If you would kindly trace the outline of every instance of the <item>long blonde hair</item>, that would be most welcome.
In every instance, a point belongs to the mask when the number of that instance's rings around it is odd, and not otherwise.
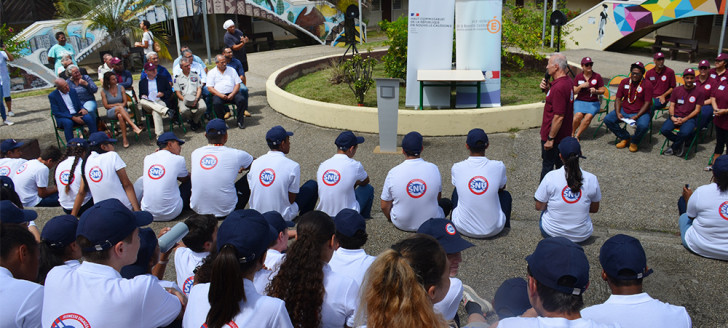
[[[416,234],[399,242],[379,255],[368,270],[362,289],[361,302],[357,316],[357,325],[365,324],[370,328],[409,327],[447,327],[447,324],[440,314],[434,313],[433,304],[426,290],[433,286],[440,286],[442,277],[447,267],[446,253],[435,239],[429,236],[421,234]]]

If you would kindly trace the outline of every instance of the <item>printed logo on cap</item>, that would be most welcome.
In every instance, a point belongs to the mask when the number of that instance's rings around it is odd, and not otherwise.
[[[693,96],[690,96],[688,100],[689,100],[690,103],[694,103],[696,100],[697,99]]]
[[[567,185],[562,191],[562,198],[565,202],[569,204],[573,204],[579,201],[581,197],[581,191],[580,189],[577,193],[573,193],[571,189]]]
[[[455,228],[451,223],[447,223],[445,227],[446,232],[450,235],[455,235],[456,233],[457,232]]]
[[[341,179],[341,175],[339,171],[332,169],[330,169],[325,171],[322,177],[323,183],[328,186],[334,186],[338,184]]]
[[[276,175],[274,170],[269,168],[265,168],[267,169],[262,170],[259,176],[260,181],[263,186],[268,187],[272,185],[272,184],[275,180]]]
[[[90,169],[88,174],[91,181],[95,182],[97,183],[101,181],[103,177],[103,173],[100,167],[99,166],[95,166]]]
[[[201,168],[207,170],[213,169],[217,164],[218,160],[216,156],[211,154],[207,154],[201,158],[200,163]]]
[[[413,198],[419,198],[425,195],[427,188],[426,184],[423,180],[419,179],[414,179],[410,181],[409,181],[407,185],[407,189],[406,190],[408,195]]]
[[[11,172],[11,168],[8,166],[0,166],[0,176],[8,176]]]
[[[160,179],[161,178],[165,175],[165,167],[159,164],[153,164],[148,170],[148,175],[151,179],[156,180]]]
[[[55,319],[51,325],[51,328],[81,328],[81,327],[85,328],[89,328],[92,326],[88,322],[82,315],[74,313],[67,313],[62,315]]]
[[[231,321],[227,323],[226,326],[232,328],[239,328],[237,324],[235,322]],[[200,327],[203,328],[208,328],[207,324],[205,323]]]
[[[468,183],[468,187],[471,192],[476,195],[480,195],[484,194],[487,190],[489,186],[489,184],[486,178],[482,176],[476,176],[472,178],[471,178],[469,182]]]
[[[721,217],[725,220],[728,220],[728,201],[724,201],[719,207],[719,213]]]
[[[182,288],[183,292],[188,296],[191,291],[192,286],[193,288],[194,280],[194,275],[189,277],[184,281]]]
[[[26,170],[28,166],[28,164],[27,162],[23,164],[16,170],[16,174],[20,174]]]
[[[667,78],[664,74],[661,78],[661,79],[663,82],[667,80]]]
[[[70,174],[70,170],[63,170],[59,175],[59,179],[62,185],[66,186],[73,183],[74,180],[75,182],[75,176],[69,181]]]

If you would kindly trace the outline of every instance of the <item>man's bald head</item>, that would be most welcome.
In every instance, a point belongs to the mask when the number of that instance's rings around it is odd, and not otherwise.
[[[65,94],[69,92],[69,88],[67,83],[66,80],[65,80],[61,78],[57,78],[54,80],[54,84],[59,91]]]

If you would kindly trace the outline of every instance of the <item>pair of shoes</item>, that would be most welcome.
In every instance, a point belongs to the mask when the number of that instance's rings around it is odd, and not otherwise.
[[[190,121],[190,129],[194,132],[196,132],[200,127],[200,123],[196,123],[192,121]]]
[[[630,143],[629,150],[631,152],[637,152],[638,150],[638,144],[634,143]]]
[[[15,116],[14,112],[10,111],[7,113],[7,116],[11,117]],[[12,124],[7,124],[10,125]]]
[[[705,171],[707,172],[712,171],[712,166],[708,166],[704,168],[704,172]]]
[[[239,129],[244,129],[245,127],[244,128],[244,123],[242,122],[237,122],[237,125]]]
[[[251,115],[246,109],[244,112],[244,116],[247,117],[251,117]]]
[[[167,117],[172,118],[173,118],[174,114],[174,113],[171,109],[166,112]]]
[[[630,141],[630,139],[625,139],[616,144],[616,148],[621,149],[627,147]]]
[[[466,284],[463,284],[463,303],[466,304],[469,302],[474,302],[480,305],[483,311],[484,315],[490,312],[494,311],[492,304],[481,297],[475,292],[473,288]]]
[[[15,123],[11,121],[6,119],[7,120],[3,120],[5,121],[1,124],[0,125],[4,124],[10,126],[11,126]]]
[[[666,149],[663,153],[663,155],[674,155],[674,149],[673,151],[672,147],[668,147],[668,149]]]
[[[231,117],[231,113],[230,112],[226,112],[224,115],[223,119],[225,119],[225,120]]]

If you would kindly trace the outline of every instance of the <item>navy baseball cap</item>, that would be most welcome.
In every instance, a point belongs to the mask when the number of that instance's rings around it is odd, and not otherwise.
[[[266,140],[269,144],[274,145],[278,145],[288,137],[293,136],[293,132],[286,131],[282,126],[278,125],[271,128],[266,134]]]
[[[22,223],[34,220],[37,218],[37,214],[34,210],[29,210],[21,209],[9,200],[2,200],[0,203],[0,223]]]
[[[336,138],[335,143],[337,147],[347,149],[353,146],[363,143],[365,141],[364,137],[356,136],[353,132],[349,131],[344,131],[339,134],[340,135]]]
[[[642,246],[639,240],[633,237],[622,234],[618,234],[608,239],[602,246],[600,250],[599,260],[602,267],[609,277],[620,280],[631,280],[640,279],[646,277],[654,271],[648,268],[646,262],[646,255]],[[627,269],[635,273],[634,275],[620,275],[619,271]]]
[[[139,228],[140,246],[137,255],[137,259],[135,263],[122,267],[121,272],[121,276],[126,279],[131,279],[136,276],[149,273],[150,268],[149,266],[150,262],[153,257],[158,246],[158,240],[154,231],[150,228]]]
[[[14,139],[4,139],[0,145],[0,152],[5,153],[12,150],[16,149],[20,147],[24,144],[23,142],[19,142]]]
[[[504,319],[510,317],[516,317],[521,315],[530,308],[532,307],[529,300],[526,280],[522,278],[512,278],[504,281],[495,293],[493,304],[494,308],[500,319]]]
[[[566,159],[573,154],[577,154],[581,158],[587,158],[582,155],[581,148],[579,142],[576,138],[572,137],[566,137],[558,144],[558,149],[562,157]]]
[[[89,142],[86,140],[82,138],[72,138],[72,139],[68,141],[67,146],[70,147],[81,147],[86,148],[89,146]]]
[[[348,237],[352,237],[360,230],[366,232],[366,223],[364,218],[359,212],[352,209],[343,209],[334,217],[334,221],[335,225],[337,231]]]
[[[171,132],[166,132],[160,135],[158,139],[157,140],[157,144],[160,146],[165,144],[169,141],[176,141],[181,145],[185,143],[185,142],[177,137],[174,133],[170,131]]]
[[[420,154],[423,148],[423,138],[421,134],[415,131],[412,131],[405,135],[402,141],[402,147],[405,152],[414,154],[415,156]]]
[[[234,247],[239,258],[240,263],[248,263],[260,259],[266,252],[271,242],[277,238],[278,234],[274,229],[266,220],[263,215],[256,211],[251,209],[237,210],[230,213],[220,226],[218,230],[217,241],[217,249],[219,253],[227,245]]]
[[[261,214],[271,227],[275,230],[276,234],[288,230],[286,229],[295,225],[294,221],[285,221],[281,214],[276,211],[270,211]]]
[[[14,183],[10,177],[6,176],[0,176],[0,186],[5,187],[3,188],[8,188],[14,191]]]
[[[228,128],[224,120],[217,118],[216,119],[210,120],[206,126],[206,133],[209,134],[211,129],[212,130],[216,130],[216,134],[220,135],[225,134]]]
[[[728,172],[728,155],[720,155],[714,162],[712,166],[713,173],[714,177],[722,174]]]
[[[422,223],[416,232],[432,236],[439,242],[447,254],[452,254],[460,252],[474,245],[462,238],[451,221],[443,218],[432,218]]]
[[[94,146],[99,145],[105,143],[113,143],[117,142],[117,139],[111,138],[105,133],[107,132],[100,131],[92,133],[89,137],[89,144],[90,146]]]
[[[62,215],[51,218],[45,225],[41,233],[41,240],[47,244],[51,248],[60,249],[67,246],[76,240],[76,232],[79,220],[74,215]]]
[[[539,242],[534,252],[530,255],[526,257],[531,274],[537,281],[549,287],[565,294],[576,295],[582,295],[587,289],[589,282],[589,263],[582,247],[571,241],[563,237],[552,237],[543,239]],[[559,285],[558,282],[564,276],[570,276],[577,280],[573,286],[567,286]]]
[[[153,221],[153,217],[149,212],[143,211],[138,211],[132,212],[117,199],[111,198],[95,204],[84,212],[80,218],[76,234],[76,236],[83,236],[89,240],[94,246],[82,249],[87,252],[100,251],[110,248],[131,234],[135,229],[149,224]]]
[[[480,144],[487,145],[488,143],[488,137],[484,130],[479,128],[475,128],[475,129],[470,130],[467,136],[466,143],[469,147],[477,146],[479,142]]]

